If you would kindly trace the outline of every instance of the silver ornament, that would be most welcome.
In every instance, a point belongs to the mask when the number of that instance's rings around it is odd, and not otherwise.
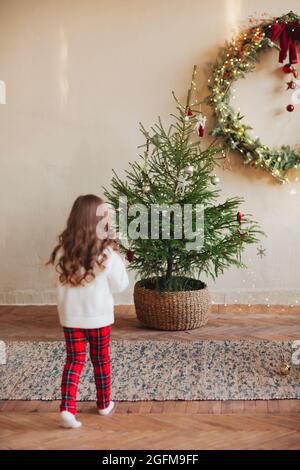
[[[213,175],[211,178],[211,183],[214,185],[216,185],[220,183],[220,179],[217,175]]]
[[[187,175],[188,175],[192,176],[194,172],[194,167],[192,165],[188,164],[184,169],[184,173]]]

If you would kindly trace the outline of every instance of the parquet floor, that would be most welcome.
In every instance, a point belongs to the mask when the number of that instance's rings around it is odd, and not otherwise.
[[[92,402],[78,404],[78,414],[84,426],[77,430],[66,430],[59,427],[57,408],[59,402],[13,401],[0,401],[0,449],[195,449],[300,449],[300,400],[273,400],[266,401],[142,402],[118,402],[114,413],[107,417],[98,417]],[[300,339],[299,307],[261,306],[215,306],[210,322],[202,329],[186,332],[160,332],[146,329],[135,319],[133,306],[116,307],[116,321],[113,331],[113,337],[130,339],[145,338],[164,340],[171,337],[184,340],[207,339]],[[0,307],[1,339],[22,340],[43,340],[50,341],[62,339],[61,330],[58,323],[55,308],[50,306],[34,307]]]
[[[112,337],[132,340],[139,339],[165,340],[170,338],[187,340],[206,339],[216,340],[235,339],[264,339],[268,340],[293,339],[300,339],[300,307],[271,306],[253,305],[251,307],[238,305],[228,306],[214,305],[212,314],[208,323],[204,328],[183,332],[166,332],[144,328],[136,318],[133,305],[116,306],[115,323],[113,329]],[[0,334],[1,339],[47,341],[63,340],[62,330],[58,322],[56,308],[52,306],[12,306],[0,306],[0,323],[1,327]]]

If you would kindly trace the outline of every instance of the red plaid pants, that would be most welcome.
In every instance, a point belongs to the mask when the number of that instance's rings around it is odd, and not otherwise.
[[[89,342],[90,350],[90,357],[93,365],[95,381],[97,392],[97,405],[98,409],[106,408],[110,402],[110,387],[111,383],[109,346],[110,342],[111,325],[105,327],[93,329],[70,328],[64,327],[64,333],[66,344],[66,361],[63,372],[61,387],[61,393],[62,397],[60,411],[66,410],[76,415],[76,395],[81,373],[83,369],[86,355],[86,343]]]

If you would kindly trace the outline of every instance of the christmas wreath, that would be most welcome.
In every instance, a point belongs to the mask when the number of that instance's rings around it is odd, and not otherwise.
[[[208,103],[212,106],[217,123],[212,133],[216,138],[220,136],[224,138],[228,148],[239,151],[243,155],[245,164],[257,167],[261,167],[270,172],[278,181],[283,182],[287,181],[286,173],[290,169],[300,167],[300,151],[284,145],[279,149],[271,149],[262,143],[259,138],[253,138],[249,131],[251,127],[243,124],[243,116],[234,110],[230,104],[232,82],[244,77],[248,72],[253,71],[262,51],[276,47],[279,51],[279,62],[283,63],[288,57],[287,63],[282,66],[283,73],[289,77],[287,85],[289,90],[295,90],[298,85],[295,79],[299,76],[294,64],[298,63],[297,52],[297,45],[300,41],[300,17],[291,12],[278,18],[257,22],[252,19],[250,27],[223,48],[217,61],[212,68],[212,75],[209,81],[209,87],[210,93],[207,99]],[[294,111],[294,104],[288,104],[286,109],[289,113]]]

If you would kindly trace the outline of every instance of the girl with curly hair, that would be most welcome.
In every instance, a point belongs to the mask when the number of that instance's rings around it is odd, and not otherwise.
[[[48,264],[52,264],[55,268],[57,281],[57,300],[60,323],[63,327],[66,344],[66,360],[62,377],[61,390],[62,396],[60,408],[60,414],[63,426],[70,428],[77,428],[82,425],[76,418],[76,395],[80,377],[85,362],[86,348],[86,343],[89,342],[90,356],[94,370],[94,374],[97,393],[97,406],[100,415],[108,415],[114,407],[114,403],[110,399],[110,387],[111,383],[109,347],[112,324],[114,323],[114,304],[112,294],[123,291],[128,285],[128,278],[124,263],[119,253],[117,243],[114,238],[110,238],[111,229],[108,208],[102,199],[94,195],[85,195],[77,198],[74,203],[65,229],[59,236],[59,242],[52,252]]]

